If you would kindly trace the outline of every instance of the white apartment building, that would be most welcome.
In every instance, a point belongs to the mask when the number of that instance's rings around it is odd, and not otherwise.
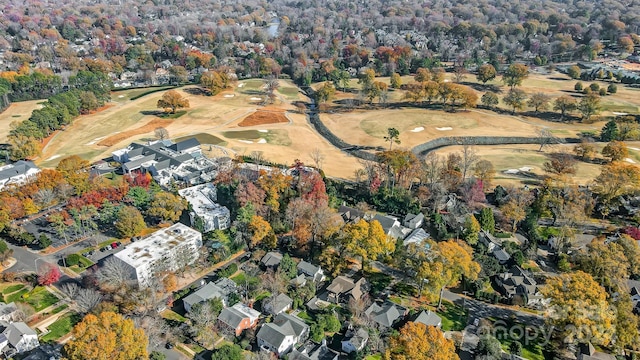
[[[199,256],[199,250],[202,245],[202,233],[178,222],[169,227],[159,230],[147,237],[130,244],[123,250],[113,255],[115,259],[122,261],[130,270],[132,278],[136,280],[140,287],[148,286],[154,275],[167,271],[172,272],[194,263]]]
[[[32,161],[22,161],[22,160],[11,164],[0,166],[0,190],[11,184],[21,185],[36,177],[40,170]]]
[[[191,206],[192,210],[190,214],[191,225],[194,226],[198,218],[202,220],[203,224],[203,231],[207,232],[218,229],[223,230],[227,229],[230,225],[230,212],[226,207],[216,203],[217,197],[216,189],[214,185],[210,183],[206,183],[179,190],[179,195],[186,199]]]

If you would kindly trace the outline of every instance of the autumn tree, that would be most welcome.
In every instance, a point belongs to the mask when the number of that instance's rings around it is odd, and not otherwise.
[[[130,206],[122,206],[118,211],[116,216],[115,227],[119,231],[120,236],[128,238],[132,237],[139,234],[143,230],[146,228],[146,225],[143,217],[139,210],[134,207]]]
[[[629,153],[628,154],[628,149],[625,143],[621,141],[611,141],[604,147],[602,151],[602,155],[609,158],[612,162],[615,161],[619,161],[624,159],[628,157]]]
[[[226,72],[222,71],[206,71],[201,77],[200,84],[209,91],[210,95],[216,95],[223,90],[228,88],[231,84],[231,80]]]
[[[401,78],[399,74],[394,72],[390,77],[390,82],[391,88],[395,89],[399,89],[401,87],[402,83],[402,82]]]
[[[268,239],[268,237],[273,231],[270,224],[266,221],[260,216],[257,215],[252,217],[252,218],[248,225],[249,230],[251,233],[249,240],[249,249],[253,249],[259,245],[263,245],[265,248],[270,249],[274,248],[277,244],[267,244],[264,239]]]
[[[606,205],[611,203],[620,196],[632,193],[640,189],[640,169],[634,165],[621,162],[612,162],[602,168],[601,173],[594,179],[594,183],[592,189],[598,196],[599,200]]]
[[[31,158],[40,155],[41,149],[41,145],[37,138],[21,134],[10,134],[8,137],[8,142],[10,146],[10,159],[14,161]]]
[[[466,242],[471,245],[475,245],[477,242],[479,237],[479,233],[481,229],[481,227],[474,215],[470,214],[465,218],[463,237]]]
[[[595,93],[589,93],[581,99],[577,107],[582,115],[582,119],[588,121],[591,117],[599,112],[600,108],[600,100],[601,100],[599,95]]]
[[[540,110],[544,110],[548,109],[551,97],[541,92],[537,92],[532,95],[527,102],[527,105],[532,108],[533,108],[536,115],[538,114]]]
[[[388,128],[387,130],[387,134],[388,135],[384,136],[384,140],[389,142],[390,145],[389,150],[393,149],[392,148],[393,143],[400,144],[401,142],[399,138],[399,131],[395,128]]]
[[[516,89],[512,87],[507,94],[503,99],[504,103],[512,108],[512,112],[514,115],[516,110],[521,110],[524,108],[526,99],[527,97],[524,91],[520,89]]]
[[[148,340],[143,330],[135,328],[133,321],[113,312],[105,311],[96,316],[92,314],[86,315],[83,320],[74,327],[72,339],[65,344],[63,350],[67,359],[72,360],[136,360],[148,358],[147,350]]]
[[[344,226],[340,237],[341,244],[346,254],[360,258],[362,268],[370,260],[376,260],[383,255],[393,253],[395,246],[395,241],[389,238],[378,221],[374,220],[369,222],[362,219],[355,223],[350,223]]]
[[[594,142],[591,140],[586,139],[582,139],[580,144],[575,145],[573,151],[580,159],[584,161],[588,161],[592,160],[595,156],[596,152],[596,148]]]
[[[487,188],[489,187],[493,178],[495,174],[495,169],[492,163],[488,160],[480,160],[475,164],[474,171],[474,176],[483,182],[483,185]]]
[[[60,161],[56,167],[56,170],[60,172],[67,183],[75,189],[76,194],[83,194],[88,191],[90,186],[89,179],[89,169],[90,165],[89,161],[83,159],[76,155],[72,155],[64,158]]]
[[[318,101],[321,103],[326,103],[324,102],[330,101],[335,97],[336,89],[333,84],[334,83],[329,82],[325,82],[322,87],[319,88],[315,93]]]
[[[567,69],[567,75],[568,75],[573,79],[580,79],[581,71],[580,67],[576,66],[578,65],[573,65]]]
[[[503,82],[513,90],[515,86],[520,86],[525,78],[527,78],[529,74],[529,70],[527,66],[522,64],[514,63],[509,66],[503,75]]]
[[[489,91],[482,95],[481,100],[482,105],[483,105],[489,108],[493,108],[497,105],[499,104],[499,99],[496,93]]]
[[[184,210],[186,210],[188,205],[185,199],[177,195],[164,191],[155,194],[155,195],[149,206],[147,213],[161,222],[174,222],[178,220]]]
[[[587,244],[586,252],[581,253],[577,262],[581,270],[591,275],[593,279],[605,288],[611,291],[618,291],[629,276],[629,270],[630,264],[624,252],[624,248],[616,242],[605,243],[604,239],[594,239],[591,243]]]
[[[564,121],[566,114],[573,111],[577,109],[577,102],[572,96],[562,95],[554,100],[553,107],[554,111],[558,111],[561,113],[561,117],[560,121]]]
[[[499,208],[503,214],[511,223],[513,232],[515,232],[517,228],[517,224],[525,218],[527,207],[533,202],[533,197],[529,191],[515,188],[511,188],[508,192],[507,201]]]
[[[576,165],[577,163],[573,155],[563,152],[558,153],[554,153],[549,155],[549,160],[544,163],[543,166],[545,172],[556,175],[575,174],[576,170]]]
[[[484,64],[479,67],[476,79],[484,84],[485,84],[489,81],[494,80],[497,74],[496,70],[493,65],[489,64]]]
[[[168,112],[172,114],[176,112],[177,109],[184,108],[189,108],[190,105],[188,99],[184,98],[180,93],[175,90],[169,90],[163,94],[162,98],[158,100],[157,105],[158,108],[161,108]]]
[[[409,322],[403,326],[397,334],[391,337],[389,347],[384,356],[384,360],[459,360],[453,341],[445,338],[442,332],[438,328],[415,322]]]
[[[38,271],[38,284],[45,286],[50,285],[55,283],[59,280],[62,275],[58,267],[52,264],[46,264],[42,265]]]
[[[615,315],[609,305],[606,291],[588,274],[580,271],[548,278],[546,284],[541,290],[544,297],[550,299],[551,313],[550,321],[565,342],[591,342],[598,345],[608,345],[613,337],[614,329]]]

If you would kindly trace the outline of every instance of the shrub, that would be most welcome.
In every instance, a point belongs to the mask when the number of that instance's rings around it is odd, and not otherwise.
[[[617,86],[614,84],[609,84],[607,88],[607,92],[611,94],[615,94],[617,91]]]
[[[68,267],[76,265],[78,265],[80,261],[80,255],[76,254],[71,254],[67,256],[66,260],[66,264]]]
[[[589,85],[589,87],[592,91],[596,92],[600,90],[600,88],[599,84],[595,83],[593,83]]]
[[[226,267],[226,268],[219,270],[218,275],[221,277],[229,277],[235,273],[238,269],[238,265],[235,263],[231,263],[231,264]]]
[[[583,90],[583,84],[581,82],[577,82],[574,86],[574,90],[579,92]]]

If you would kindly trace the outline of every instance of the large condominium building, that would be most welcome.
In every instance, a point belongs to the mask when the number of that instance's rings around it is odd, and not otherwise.
[[[230,225],[230,212],[226,207],[216,203],[216,187],[210,183],[199,185],[179,190],[179,195],[186,199],[191,206],[190,218],[192,226],[194,227],[199,218],[202,222],[202,231],[207,232],[218,229],[221,230],[227,229]]]
[[[172,272],[194,263],[199,256],[199,250],[202,245],[202,237],[201,233],[181,223],[177,223],[169,227],[158,231],[145,238],[129,245],[123,250],[113,255],[115,259],[121,261],[130,271],[132,278],[136,280],[140,287],[147,287],[155,275],[168,271]]]
[[[0,190],[11,184],[21,185],[36,177],[40,170],[32,161],[18,161],[16,163],[0,166]]]

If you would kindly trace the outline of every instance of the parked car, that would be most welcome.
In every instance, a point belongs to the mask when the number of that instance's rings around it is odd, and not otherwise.
[[[167,350],[168,349],[172,349],[174,345],[170,342],[167,342],[165,346]]]
[[[114,242],[110,245],[112,249],[116,249],[117,248],[119,244],[115,242]]]

